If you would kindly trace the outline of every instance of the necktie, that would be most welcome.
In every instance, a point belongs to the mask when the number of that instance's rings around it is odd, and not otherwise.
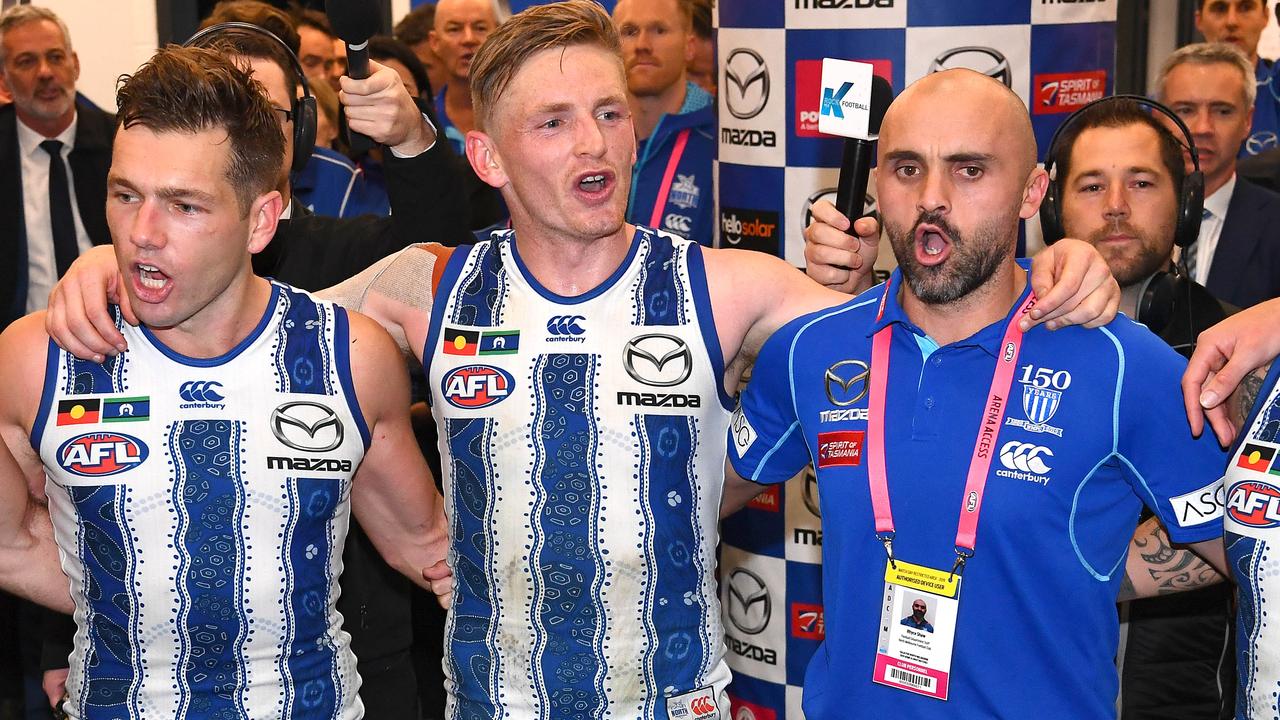
[[[79,254],[70,195],[69,183],[65,164],[61,156],[62,142],[50,139],[42,142],[40,147],[50,155],[49,178],[50,219],[58,278],[62,276]]]

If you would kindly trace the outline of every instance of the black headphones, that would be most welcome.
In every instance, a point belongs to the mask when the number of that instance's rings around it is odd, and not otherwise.
[[[244,31],[261,35],[277,43],[287,56],[303,92],[302,98],[294,98],[290,108],[290,117],[293,123],[293,143],[291,163],[291,172],[296,173],[301,171],[309,161],[315,146],[317,127],[317,104],[303,69],[295,54],[289,46],[275,34],[257,25],[237,21],[214,25],[197,32],[184,43],[183,47],[207,47],[212,44],[208,39],[212,36],[233,31]]]
[[[1187,126],[1170,108],[1150,99],[1137,95],[1121,94],[1092,101],[1065,119],[1053,134],[1044,162],[1050,179],[1046,195],[1040,207],[1040,221],[1045,244],[1049,245],[1064,237],[1060,208],[1060,178],[1055,177],[1059,141],[1062,134],[1082,113],[1101,103],[1128,100],[1165,115],[1178,127],[1187,142],[1183,144],[1192,159],[1193,171],[1185,175],[1179,191],[1179,201],[1174,232],[1174,244],[1184,249],[1197,238],[1203,217],[1204,181],[1194,140]],[[1173,307],[1179,295],[1187,296],[1187,307],[1190,314],[1190,280],[1182,270],[1185,266],[1181,262],[1169,271],[1157,271],[1144,281],[1140,291],[1134,320],[1145,325],[1154,333],[1160,334],[1173,319]]]
[[[1061,182],[1066,178],[1056,178],[1058,143],[1064,131],[1084,113],[1095,106],[1103,103],[1127,100],[1149,108],[1168,117],[1179,129],[1186,141],[1183,145],[1189,152],[1193,166],[1193,171],[1185,175],[1179,191],[1179,202],[1173,240],[1178,247],[1186,247],[1196,239],[1202,219],[1204,195],[1204,178],[1200,168],[1198,152],[1191,134],[1184,122],[1169,108],[1151,99],[1136,95],[1121,94],[1092,101],[1065,119],[1052,136],[1044,163],[1050,179],[1046,195],[1040,207],[1040,221],[1045,244],[1051,244],[1065,236],[1061,218]]]

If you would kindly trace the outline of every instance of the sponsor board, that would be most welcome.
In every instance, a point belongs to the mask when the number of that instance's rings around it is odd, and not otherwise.
[[[721,28],[717,40],[720,80],[717,96],[720,122],[720,161],[747,165],[784,166],[786,157],[786,109],[787,67],[785,59],[786,31],[781,29],[734,30]]]
[[[1036,74],[1033,80],[1034,96],[1032,106],[1032,114],[1057,114],[1074,112],[1089,103],[1105,96],[1107,75],[1105,70],[1075,72]]]
[[[778,212],[731,207],[720,207],[720,234],[722,246],[740,249],[754,250],[776,255],[779,251],[779,233],[780,221]]]
[[[791,604],[790,618],[791,622],[791,635],[798,638],[821,641],[825,638],[825,623],[823,605],[817,604],[796,602]]]
[[[840,27],[861,28],[899,28],[906,25],[908,0],[783,0],[786,9],[785,18],[787,27],[801,29],[827,29]]]
[[[1111,22],[1116,21],[1119,0],[1032,0],[1031,19],[1033,24],[1053,24]]]

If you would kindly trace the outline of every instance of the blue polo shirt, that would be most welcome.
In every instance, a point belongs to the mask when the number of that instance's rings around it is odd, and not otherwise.
[[[909,320],[896,299],[902,276],[895,270],[884,318],[875,320],[883,285],[844,305],[799,318],[780,329],[763,347],[730,434],[730,459],[739,475],[765,483],[783,482],[811,461],[815,464],[823,525],[823,578],[826,636],[805,674],[804,711],[809,720],[849,718],[849,708],[864,708],[874,718],[976,718],[981,717],[1110,718],[1115,717],[1117,622],[1114,606],[1130,541],[1143,503],[1158,513],[1176,542],[1196,542],[1222,536],[1221,507],[1213,502],[1226,457],[1211,436],[1190,437],[1178,383],[1185,361],[1144,328],[1120,316],[1102,330],[1033,328],[1025,337],[988,478],[974,555],[964,572],[948,702],[943,702],[872,683],[886,556],[875,532],[864,454],[867,396],[862,372],[870,363],[872,334],[885,325],[893,326],[886,405],[886,468],[896,528],[895,555],[905,561],[950,569],[963,489],[1007,317],[964,340],[939,347]]]

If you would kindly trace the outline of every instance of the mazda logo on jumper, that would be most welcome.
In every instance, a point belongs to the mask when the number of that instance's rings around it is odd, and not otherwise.
[[[749,635],[759,634],[768,626],[772,610],[772,602],[766,585],[760,576],[745,568],[737,568],[730,574],[728,582],[729,616],[732,623],[738,630]]]
[[[768,103],[770,92],[770,79],[768,69],[762,56],[753,50],[746,48],[738,48],[729,53],[725,65],[725,78],[724,91],[727,108],[734,117],[745,120],[753,118],[760,114]]]
[[[637,337],[628,342],[624,349],[624,367],[631,377],[642,384],[658,387],[669,387],[681,384],[690,377],[692,366],[692,354],[687,344],[680,338],[670,335],[654,333]]]
[[[1007,87],[1012,87],[1012,72],[1008,61],[1004,54],[994,48],[978,46],[963,46],[950,49],[938,55],[932,62],[928,71],[930,74],[960,67],[969,68],[1001,82]]]
[[[853,405],[867,396],[869,388],[869,368],[866,363],[855,360],[842,360],[829,367],[824,374],[825,391],[829,401],[837,407],[847,407]]]
[[[325,405],[306,401],[283,403],[272,412],[270,423],[272,432],[281,443],[292,449],[308,452],[328,452],[341,445],[344,438],[344,430],[341,422],[334,411]]]
[[[549,319],[547,325],[547,331],[552,335],[562,337],[574,337],[583,335],[585,331],[579,323],[585,320],[585,316],[573,315],[575,316],[566,315],[564,316],[555,316]]]
[[[184,401],[194,403],[215,403],[224,401],[225,397],[218,392],[222,387],[221,383],[214,381],[188,381],[181,384],[179,391],[179,397]]]

